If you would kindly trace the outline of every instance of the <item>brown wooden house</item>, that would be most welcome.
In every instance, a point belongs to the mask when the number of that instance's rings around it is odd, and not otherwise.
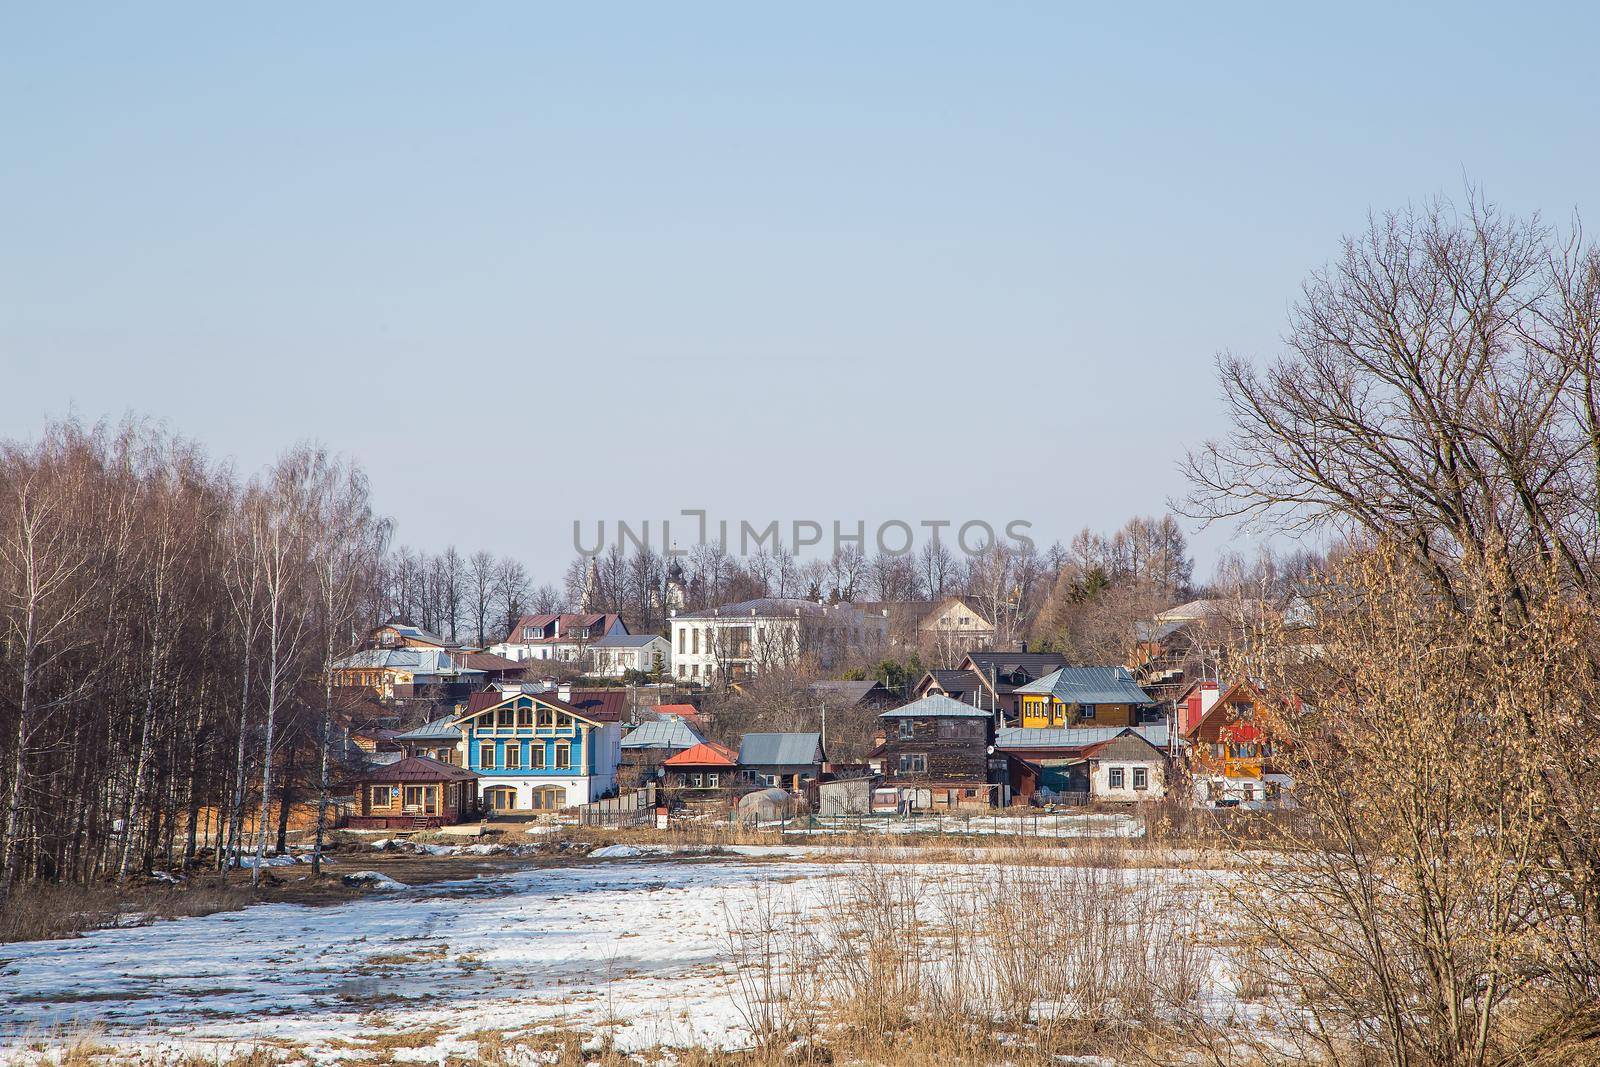
[[[672,791],[684,795],[686,799],[707,798],[734,792],[739,782],[738,752],[728,747],[709,740],[670,756],[662,764],[666,785]]]
[[[881,742],[867,755],[870,769],[882,779],[872,798],[877,809],[945,810],[998,805],[1009,802],[1004,755],[995,760],[990,751],[994,738],[994,715],[943,695],[933,695],[879,715],[884,728]]]
[[[357,779],[355,813],[350,817],[349,826],[356,828],[401,829],[423,829],[458,823],[473,817],[478,809],[478,774],[422,756],[411,756],[394,763],[375,767]]]

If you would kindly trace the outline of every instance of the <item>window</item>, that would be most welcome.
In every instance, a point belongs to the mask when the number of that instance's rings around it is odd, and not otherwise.
[[[404,789],[404,807],[408,809],[423,807],[425,795],[431,794],[431,787],[406,785]]]
[[[1143,790],[1148,789],[1149,784],[1148,780],[1149,774],[1148,768],[1144,767],[1134,767],[1132,770],[1132,785],[1135,790]]]
[[[903,754],[899,757],[899,773],[905,775],[926,773],[927,768],[926,755],[921,753]]]
[[[679,663],[677,672],[679,678],[687,678],[687,667],[683,664]]]
[[[390,802],[390,787],[383,785],[370,786],[369,795],[369,803],[371,807],[387,807]]]
[[[517,707],[516,716],[516,724],[519,728],[533,725],[533,708],[526,706]]]
[[[720,775],[714,772],[706,774],[705,779],[705,785],[709,788],[718,788],[720,784]]]
[[[692,654],[699,654],[700,650],[700,630],[694,629],[692,636]]]
[[[686,644],[687,628],[680,628],[677,633],[677,651],[680,655],[685,653],[686,649]]]
[[[503,766],[507,769],[519,769],[521,765],[521,744],[513,741],[505,743],[504,750],[504,761]]]
[[[1108,789],[1119,790],[1125,788],[1125,769],[1120,767],[1113,767],[1108,769]]]
[[[555,714],[553,709],[547,706],[540,705],[538,709],[538,726],[543,727],[553,727],[555,724]]]
[[[532,641],[535,636],[535,628],[531,627],[524,627],[522,631],[522,636],[524,641]]]
[[[555,745],[555,767],[558,769],[566,769],[571,767],[571,745],[565,742],[562,742]]]
[[[491,742],[484,742],[480,744],[479,757],[479,764],[480,768],[491,769],[495,766],[495,745]]]
[[[535,740],[530,747],[530,752],[531,758],[530,767],[534,769],[544,769],[546,762],[546,747],[543,741]]]
[[[898,735],[900,739],[912,739],[914,736],[914,722],[910,719],[901,719],[899,722],[899,728]]]
[[[565,806],[566,798],[566,791],[563,787],[548,786],[534,789],[531,795],[531,805],[534,810],[554,810]]]
[[[499,709],[497,713],[496,724],[497,727],[511,727],[513,724],[513,710],[508,707]]]
[[[1083,704],[1080,708],[1080,715],[1082,719],[1096,719],[1096,706],[1092,704]]]
[[[688,783],[691,788],[700,788],[703,783],[703,776],[701,772],[691,772],[688,776]]]

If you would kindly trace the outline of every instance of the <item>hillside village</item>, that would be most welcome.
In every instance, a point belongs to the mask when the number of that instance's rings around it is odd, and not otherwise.
[[[337,823],[359,828],[422,829],[474,820],[599,813],[611,820],[740,819],[757,824],[775,813],[887,817],[1006,808],[1152,805],[1263,809],[1292,804],[1293,780],[1273,765],[1272,710],[1249,679],[1212,676],[1204,655],[1230,627],[1220,604],[1198,599],[1160,611],[1138,627],[1123,662],[1076,663],[1060,652],[997,648],[995,624],[968,598],[953,595],[933,604],[857,604],[771,597],[670,614],[662,632],[635,633],[620,613],[579,611],[525,615],[487,649],[458,644],[405,620],[393,619],[371,630],[363,647],[336,661],[333,679],[347,740]],[[755,692],[776,703],[787,729],[742,729]],[[906,663],[930,665],[917,674],[895,669]],[[877,675],[845,664],[876,664]]]

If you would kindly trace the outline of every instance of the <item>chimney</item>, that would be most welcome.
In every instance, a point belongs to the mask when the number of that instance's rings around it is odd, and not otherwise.
[[[572,699],[572,687],[570,682],[563,682],[558,686],[557,691],[558,698],[565,703],[571,703]]]
[[[1027,641],[1024,640],[1019,643],[1019,652],[1022,654],[1027,654],[1029,650]]]

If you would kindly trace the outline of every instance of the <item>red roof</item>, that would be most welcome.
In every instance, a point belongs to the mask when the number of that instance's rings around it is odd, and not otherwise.
[[[360,777],[359,781],[380,783],[399,782],[453,782],[474,780],[479,777],[475,772],[425,757],[413,756],[389,764],[377,766]]]
[[[495,654],[484,652],[457,653],[456,657],[462,666],[470,669],[490,671],[524,670],[527,665]]]
[[[507,636],[506,644],[534,644],[564,642],[580,640],[576,635],[586,628],[590,631],[588,639],[597,639],[606,634],[615,623],[622,622],[621,616],[616,614],[604,614],[547,613],[536,615],[522,616]],[[542,632],[553,623],[555,632],[547,636],[522,637],[524,629],[530,627]],[[622,623],[622,632],[627,633],[626,624]]]
[[[663,766],[674,767],[724,767],[733,768],[738,766],[737,753],[728,747],[715,742],[707,741],[682,751],[670,757],[663,762]]]
[[[662,704],[650,709],[659,714],[677,716],[692,726],[701,727],[703,723],[699,711],[694,705],[685,703],[674,703],[672,704]]]
[[[571,690],[571,699],[564,703],[588,719],[599,722],[620,721],[626,708],[628,691],[618,688]],[[554,693],[537,694],[540,699],[559,695]]]

